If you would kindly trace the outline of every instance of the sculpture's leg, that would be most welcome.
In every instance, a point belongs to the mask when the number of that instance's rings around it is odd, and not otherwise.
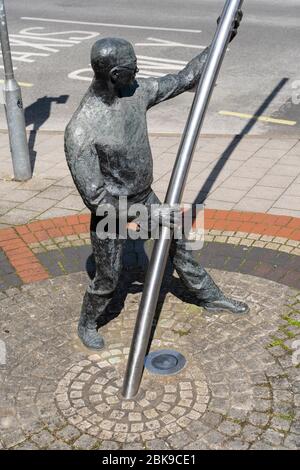
[[[199,299],[206,310],[213,312],[217,312],[223,310],[238,314],[243,314],[249,311],[247,304],[225,296],[204,268],[200,264],[195,255],[195,251],[186,249],[184,240],[173,240],[170,251],[170,256],[174,266],[183,284]]]
[[[170,257],[175,268],[181,280],[188,290],[195,294],[199,299],[204,300],[216,299],[221,297],[222,293],[206,270],[204,269],[196,258],[195,251],[189,251],[185,249],[185,240],[173,240],[170,249]]]
[[[96,270],[95,276],[91,281],[84,296],[78,327],[78,334],[81,340],[87,347],[95,349],[101,349],[104,345],[104,341],[97,331],[100,320],[105,315],[107,306],[110,302],[118,282],[122,267],[122,252],[124,240],[114,239],[107,239],[103,240],[99,239],[96,233],[96,226],[99,219],[92,214],[91,223],[91,240],[93,252],[95,258]]]
[[[210,275],[200,264],[196,257],[196,251],[190,250],[186,250],[186,245],[185,240],[174,240],[172,242],[169,254],[173,264],[182,282],[190,292],[192,292],[201,302],[205,309],[213,312],[214,311],[226,310],[235,313],[247,313],[249,309],[245,303],[226,297],[220,289],[215,283]],[[152,193],[145,204],[154,204],[160,202],[156,195]]]

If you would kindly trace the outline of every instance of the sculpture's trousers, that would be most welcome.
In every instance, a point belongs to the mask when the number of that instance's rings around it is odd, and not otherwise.
[[[113,295],[117,285],[122,268],[122,253],[125,240],[115,239],[99,239],[96,233],[97,224],[100,219],[96,215],[92,214],[91,223],[91,229],[90,233],[93,252],[95,258],[96,270],[94,278],[90,283],[85,294],[82,307],[80,322],[87,327],[94,328],[102,315],[103,315]],[[181,280],[188,290],[194,293],[198,299],[207,301],[211,300],[215,300],[220,297],[221,292],[205,269],[199,264],[194,255],[194,251],[186,250],[184,240],[176,240],[174,239],[171,244],[170,255],[171,260]],[[159,200],[152,190],[146,197],[139,202],[149,206],[152,204],[160,204]]]

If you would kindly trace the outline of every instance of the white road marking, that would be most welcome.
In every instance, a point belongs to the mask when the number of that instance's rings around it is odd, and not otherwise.
[[[75,44],[83,40],[88,40],[100,35],[99,34],[98,32],[85,31],[79,30],[70,30],[59,32],[41,32],[41,30],[45,30],[45,27],[33,27],[29,28],[25,28],[20,31],[19,34],[28,34],[31,36],[38,36],[39,38],[45,36],[45,37],[70,34],[77,34],[76,38],[71,36],[67,39],[63,39],[62,41],[69,42],[74,42]],[[36,33],[35,30],[39,30]],[[55,40],[59,40],[56,37]],[[78,36],[78,34],[80,35],[82,36]]]
[[[74,30],[59,32],[44,33],[45,27],[35,27],[33,28],[27,28],[23,29],[17,34],[10,34],[10,43],[12,47],[12,57],[14,61],[29,63],[34,63],[37,57],[47,57],[52,53],[56,53],[60,51],[60,48],[71,47],[85,40],[100,36],[98,32]],[[68,39],[62,39],[55,37],[57,35],[69,35]],[[29,52],[28,50],[33,49],[47,52]],[[25,51],[20,51],[19,48],[25,48]],[[2,64],[0,67],[3,68]]]
[[[0,65],[0,69],[3,69],[4,71],[4,66],[2,65]],[[14,66],[14,70],[17,70],[17,67]],[[1,54],[0,52],[0,56],[1,58]]]
[[[161,77],[170,72],[175,72],[181,70],[188,62],[170,59],[166,59],[153,57],[149,56],[143,56],[137,55],[138,63],[140,70],[137,77],[142,78],[157,77]],[[87,81],[91,82],[93,74],[91,67],[76,70],[68,74],[68,78],[76,80]],[[160,70],[165,71],[160,73]]]
[[[90,68],[83,68],[74,71],[68,74],[68,78],[76,80],[87,81],[91,82],[93,77],[82,76],[81,74],[89,73],[93,73],[92,69]]]
[[[34,59],[30,59],[30,57],[47,57],[50,55],[46,53],[23,52],[15,51],[11,51],[13,61],[19,61],[21,62],[32,63],[36,61]]]
[[[5,342],[1,339],[0,340],[0,365],[6,365],[7,357],[6,357],[7,355],[6,346]]]
[[[182,32],[193,33],[197,34],[201,33],[201,30],[187,29],[162,27],[150,26],[131,25],[121,24],[101,23],[95,22],[79,21],[67,20],[55,19],[35,17],[21,17],[22,20],[38,21],[49,22],[59,23],[72,24],[89,25],[106,27],[125,28],[131,29],[154,30],[167,31]]]
[[[81,42],[77,41],[72,41],[60,39],[48,38],[27,34],[13,34],[9,37],[24,39],[27,39],[39,41],[45,41],[47,42],[49,46],[55,45],[59,47],[72,47],[76,44],[78,44]]]
[[[148,64],[146,61],[143,63],[139,62],[139,68],[145,70],[145,69],[154,70],[182,70],[183,67],[178,65],[169,66],[171,65],[169,64],[162,64],[162,63],[154,65],[152,63]]]
[[[155,77],[163,77],[166,73],[173,72],[181,70],[185,66],[187,62],[170,59],[166,59],[149,56],[145,56],[137,55],[139,70],[140,68],[140,72],[137,76],[142,78]],[[164,73],[158,72],[159,69],[165,71]]]
[[[166,73],[156,72],[153,71],[153,72],[149,70],[141,69],[141,75],[139,72],[138,77],[142,78],[157,77],[162,77],[166,75]]]
[[[156,62],[161,62],[166,63],[166,62],[170,64],[177,64],[186,65],[187,62],[186,61],[182,61],[170,59],[166,59],[154,57],[138,55],[137,56],[138,59],[152,60]]]
[[[44,45],[43,45],[36,43],[25,41],[19,39],[14,36],[16,35],[11,35],[10,38],[10,45],[12,46],[19,47],[19,46],[23,47],[27,47],[31,48],[45,51],[50,52],[58,52],[58,49]]]
[[[178,42],[174,42],[172,41],[149,37],[150,38],[147,38],[148,41],[152,41],[154,42],[135,43],[135,46],[141,46],[162,47],[178,47],[189,48],[202,49],[202,50],[206,48],[206,46],[191,44],[186,44]]]

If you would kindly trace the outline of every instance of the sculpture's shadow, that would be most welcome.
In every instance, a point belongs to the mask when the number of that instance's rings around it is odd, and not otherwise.
[[[135,242],[129,241],[125,244],[123,255],[124,267],[114,294],[106,310],[105,315],[102,316],[98,326],[100,328],[119,316],[123,309],[128,294],[137,294],[142,293],[151,252],[151,241],[136,240]],[[186,289],[179,279],[174,276],[174,269],[170,259],[166,268],[153,323],[151,338],[153,337],[167,293],[171,293],[183,302],[200,306],[200,302],[198,298]],[[95,262],[94,257],[91,253],[86,262],[86,270],[90,279],[93,279],[95,275]],[[127,261],[132,257],[132,242],[136,245],[135,253],[137,254],[137,263]]]
[[[31,169],[33,173],[37,154],[35,147],[37,133],[46,121],[50,118],[52,105],[55,104],[64,104],[68,101],[69,95],[54,96],[56,97],[48,96],[44,96],[38,99],[33,103],[26,107],[24,110],[25,125],[27,126],[32,125],[29,135],[28,144],[30,159]]]

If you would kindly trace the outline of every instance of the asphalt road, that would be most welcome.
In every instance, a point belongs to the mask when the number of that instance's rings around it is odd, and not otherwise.
[[[178,70],[190,59],[211,42],[216,26],[216,21],[224,4],[223,0],[101,0],[55,0],[51,2],[44,0],[27,1],[9,0],[6,5],[13,58],[17,80],[22,83],[22,90],[28,128],[62,130],[76,108],[92,77],[89,66],[89,54],[91,46],[96,39],[107,36],[117,36],[126,38],[134,44],[139,60],[140,74],[144,76],[160,75]],[[300,0],[249,0],[244,2],[244,19],[237,37],[230,47],[215,89],[203,129],[204,133],[230,134],[245,131],[252,134],[287,135],[299,137],[300,123],[300,87],[299,53],[300,35]],[[149,114],[149,130],[155,132],[182,132],[192,100],[193,93],[186,93],[175,99],[157,106]],[[4,109],[1,105],[0,128],[6,128]],[[261,117],[263,121],[251,119],[252,115]],[[3,68],[0,60],[0,74],[3,80]],[[264,122],[270,116],[275,122]]]

